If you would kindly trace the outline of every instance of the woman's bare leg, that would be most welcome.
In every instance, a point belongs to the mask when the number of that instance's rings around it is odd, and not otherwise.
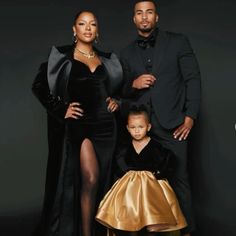
[[[84,139],[81,145],[80,156],[81,185],[81,207],[82,229],[82,236],[92,236],[93,234],[94,223],[95,209],[96,197],[98,188],[99,176],[99,167],[94,148],[92,142],[88,139]]]

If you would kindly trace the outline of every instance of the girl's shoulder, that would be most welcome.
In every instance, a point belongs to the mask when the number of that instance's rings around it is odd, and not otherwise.
[[[150,143],[150,148],[153,153],[157,156],[160,158],[158,159],[167,159],[165,158],[169,159],[171,157],[173,159],[175,159],[175,155],[171,150],[166,147],[165,147],[157,140],[152,138],[149,143]]]

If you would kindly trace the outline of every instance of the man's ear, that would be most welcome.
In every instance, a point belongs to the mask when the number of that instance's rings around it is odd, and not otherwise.
[[[156,24],[159,20],[159,16],[160,15],[156,14]]]
[[[148,126],[148,130],[149,132],[152,126],[149,122]]]

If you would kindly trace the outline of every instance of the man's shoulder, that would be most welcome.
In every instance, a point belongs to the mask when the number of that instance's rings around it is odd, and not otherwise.
[[[176,49],[182,48],[184,46],[182,45],[187,45],[189,44],[189,40],[187,36],[185,34],[171,31],[160,31],[159,33],[160,39],[161,37],[160,41],[164,41],[168,42],[168,45],[173,46],[171,47],[173,50],[173,47]]]
[[[177,40],[180,39],[180,40],[187,37],[182,33],[172,31],[164,30],[159,30],[159,34],[161,35],[165,35],[165,36],[170,38],[171,39],[175,40],[176,38]]]

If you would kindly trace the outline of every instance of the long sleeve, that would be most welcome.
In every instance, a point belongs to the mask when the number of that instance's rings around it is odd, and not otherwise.
[[[63,101],[60,97],[56,97],[50,93],[50,91],[47,79],[47,63],[43,63],[40,67],[37,76],[36,76],[32,85],[32,90],[34,94],[45,108],[49,114],[62,121],[64,120],[64,118],[68,105],[68,104]]]
[[[182,36],[182,44],[178,57],[178,61],[181,72],[184,79],[186,95],[185,98],[185,114],[195,119],[196,119],[199,109],[200,105],[201,87],[200,72],[197,60],[194,53],[188,40],[185,36]]]
[[[117,148],[115,156],[115,168],[114,172],[115,178],[116,179],[121,177],[127,172],[128,168],[127,164],[125,160],[127,153],[127,147],[122,145],[122,146]]]
[[[125,56],[121,53],[121,55],[120,59],[123,70],[123,82],[124,80],[122,91],[122,97],[125,98],[135,98],[138,94],[139,93],[138,89],[133,88],[132,85],[135,78],[133,77],[128,63],[126,59],[125,60]]]
[[[157,180],[158,179],[166,178],[169,179],[173,176],[171,175],[173,175],[176,163],[176,158],[173,152],[163,147],[159,147],[159,155],[155,157],[158,161],[158,169],[156,173]]]

